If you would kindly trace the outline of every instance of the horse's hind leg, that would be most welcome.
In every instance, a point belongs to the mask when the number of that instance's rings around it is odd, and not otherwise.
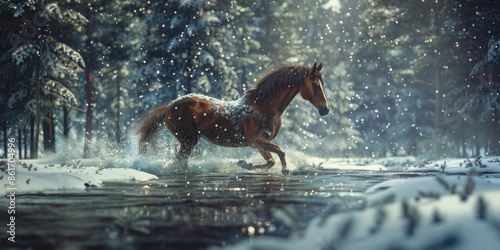
[[[201,137],[197,127],[196,122],[193,118],[193,114],[196,115],[195,108],[192,103],[172,103],[168,107],[174,107],[167,110],[164,121],[167,128],[180,144],[180,148],[176,155],[177,161],[175,172],[178,173],[188,173],[188,159],[193,149]],[[190,101],[186,99],[186,102]]]
[[[176,156],[178,162],[176,172],[185,173],[189,173],[188,164],[188,159],[193,149],[198,142],[200,138],[195,129],[190,129],[184,128],[182,133],[174,133],[175,137],[180,143],[180,148]]]
[[[178,173],[184,172],[185,173],[189,173],[188,164],[188,159],[190,154],[192,150],[192,148],[189,143],[181,143],[180,148],[176,156],[177,160],[177,163],[175,167],[175,172]]]

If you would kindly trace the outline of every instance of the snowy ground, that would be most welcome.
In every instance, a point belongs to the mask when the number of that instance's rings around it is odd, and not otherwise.
[[[71,190],[84,190],[92,186],[100,187],[104,182],[121,181],[142,181],[159,178],[157,176],[144,172],[129,168],[104,168],[98,161],[88,160],[76,160],[68,162],[56,163],[44,163],[48,160],[25,160],[19,161],[17,160],[9,166],[5,158],[0,165],[0,185],[6,189],[2,188],[0,192],[4,194],[15,190],[16,194],[48,192],[64,191]]]
[[[269,249],[277,250],[302,249],[462,249],[497,249],[500,244],[500,178],[500,157],[485,157],[473,159],[445,159],[420,166],[403,167],[406,172],[437,172],[435,176],[390,180],[374,185],[365,192],[366,201],[364,209],[319,216],[311,221],[305,229],[286,239],[261,236],[222,248],[226,250]],[[402,162],[409,162],[404,158],[379,159],[371,164],[376,165],[384,162],[388,167],[401,168]]]
[[[428,173],[426,177],[392,179],[372,186],[364,194],[365,204],[363,209],[354,211],[325,213],[310,221],[306,227],[296,231],[293,235],[285,239],[266,236],[256,236],[222,249],[374,249],[497,249],[500,244],[500,176],[500,157],[486,157],[470,159],[447,159],[420,164],[412,157],[399,157],[379,159],[330,159],[306,157],[298,153],[287,154],[293,174],[324,169],[337,169],[341,171],[359,170],[377,173],[395,171],[413,173]],[[16,194],[29,193],[65,192],[69,190],[84,190],[93,186],[102,186],[103,182],[144,181],[158,178],[155,174],[172,174],[171,163],[151,157],[142,157],[137,158],[106,160],[73,160],[65,162],[54,160],[24,160],[15,162],[15,175],[11,175],[6,160],[2,160],[0,175],[0,184],[4,195],[10,191],[9,187],[15,187]],[[236,166],[237,159],[225,158],[192,159],[191,172],[250,172]],[[275,217],[285,220],[289,212],[278,210]],[[270,170],[263,170],[275,175],[280,175],[280,167],[276,166]],[[255,162],[261,160],[258,156],[252,156],[248,161]],[[15,182],[12,186],[9,179],[15,176]],[[248,235],[257,235],[249,229]],[[326,211],[337,211],[333,208]]]
[[[487,157],[480,157],[482,156],[474,158],[458,159],[444,159],[426,164],[422,166],[413,166],[405,168],[405,171],[418,172],[439,172],[451,174],[468,174],[471,170],[477,173],[498,173],[500,164],[500,157],[493,156]]]

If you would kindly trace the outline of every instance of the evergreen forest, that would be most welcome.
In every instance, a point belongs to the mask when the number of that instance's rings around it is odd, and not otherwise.
[[[443,0],[421,1],[383,0],[278,0],[274,1],[226,0],[168,0],[156,1],[136,0],[0,0],[0,101],[1,155],[6,158],[8,138],[15,138],[19,158],[37,158],[47,155],[75,151],[82,157],[95,157],[103,147],[119,150],[134,144],[138,121],[146,111],[190,93],[198,93],[230,101],[238,98],[257,81],[261,74],[276,65],[297,64],[310,67],[316,62],[323,63],[322,75],[331,109],[330,114],[321,118],[312,105],[297,96],[285,112],[282,127],[276,141],[285,147],[324,157],[378,157],[407,155],[437,157],[458,157],[500,154],[500,7],[496,0]],[[211,150],[205,143],[199,150]],[[165,130],[166,141],[170,140]]]

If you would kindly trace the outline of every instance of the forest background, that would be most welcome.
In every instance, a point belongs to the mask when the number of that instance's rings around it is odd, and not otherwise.
[[[227,100],[235,100],[253,84],[262,72],[277,64],[296,64],[311,66],[316,62],[323,62],[324,68],[322,72],[331,109],[329,116],[320,117],[312,106],[300,98],[296,98],[285,112],[281,132],[276,140],[286,147],[325,157],[373,157],[408,155],[437,157],[500,154],[500,8],[495,0],[445,0],[423,1],[373,0],[264,1],[196,0],[136,1],[115,0],[0,0],[0,123],[3,154],[7,154],[7,138],[16,138],[18,158],[37,158],[44,155],[72,150],[84,157],[95,157],[103,147],[119,150],[134,144],[134,131],[141,116],[148,110],[189,93],[199,93]]]

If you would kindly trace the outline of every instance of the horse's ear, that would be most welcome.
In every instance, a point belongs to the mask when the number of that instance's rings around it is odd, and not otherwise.
[[[308,75],[311,75],[315,73],[316,69],[316,62],[315,62],[311,69],[308,71]]]
[[[322,63],[320,63],[316,69],[316,71],[318,71],[319,72],[322,68]]]

